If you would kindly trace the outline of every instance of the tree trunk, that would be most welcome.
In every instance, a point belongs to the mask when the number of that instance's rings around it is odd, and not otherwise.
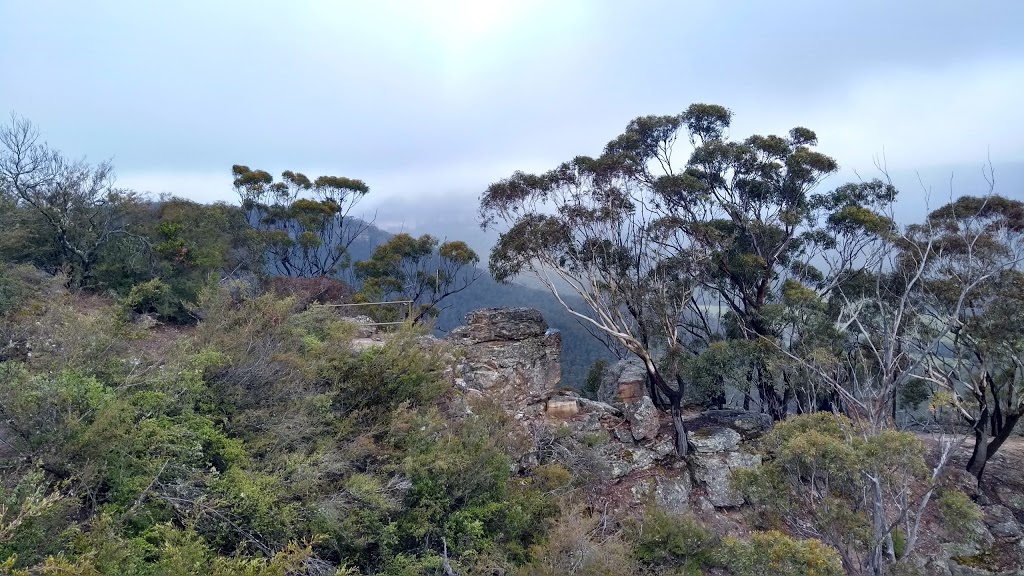
[[[988,435],[983,422],[979,422],[979,424],[975,429],[975,442],[971,457],[967,465],[967,471],[971,473],[976,479],[980,487],[983,474],[988,458],[987,454],[988,450]]]
[[[685,458],[688,454],[688,440],[684,422],[682,416],[682,407],[678,405],[673,405],[671,410],[674,435],[674,442],[677,455]]]
[[[872,522],[873,540],[868,561],[872,576],[884,576],[884,545],[886,537],[883,496],[879,479],[875,477],[868,477],[871,483],[872,501]]]
[[[688,440],[682,416],[683,401],[685,397],[685,383],[680,376],[676,375],[677,387],[673,388],[667,383],[664,377],[650,359],[644,359],[649,381],[653,383],[653,393],[667,398],[672,418],[675,450],[679,457],[685,457],[688,453]]]
[[[980,418],[975,427],[975,445],[970,459],[967,465],[967,469],[976,479],[980,487],[987,462],[997,453],[999,449],[1012,433],[1021,416],[1018,414],[1007,417],[1000,425],[996,425],[990,436],[986,420]]]

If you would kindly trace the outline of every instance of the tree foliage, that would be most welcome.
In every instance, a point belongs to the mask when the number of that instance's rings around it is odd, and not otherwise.
[[[302,173],[285,171],[277,183],[268,172],[235,164],[232,168],[233,183],[249,222],[257,230],[261,232],[269,254],[270,264],[276,274],[303,277],[333,276],[348,266],[347,249],[369,224],[350,216],[351,210],[369,192],[369,188],[363,181],[340,176],[321,176],[312,181]]]
[[[356,278],[362,281],[361,295],[367,300],[409,300],[415,308],[412,319],[417,322],[440,313],[439,305],[446,299],[464,290],[480,276],[475,266],[479,261],[477,254],[462,241],[447,241],[443,243],[429,234],[416,238],[402,232],[376,248],[369,260],[355,263]]]

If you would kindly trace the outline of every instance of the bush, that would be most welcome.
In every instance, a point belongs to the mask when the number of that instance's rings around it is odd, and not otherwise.
[[[176,314],[182,307],[181,302],[175,302],[171,287],[158,279],[153,279],[133,286],[126,297],[122,300],[121,305],[126,313],[135,315],[152,314],[165,318]]]
[[[984,515],[982,509],[965,494],[956,490],[945,489],[940,492],[937,502],[943,522],[943,526],[949,535],[958,541],[967,542],[974,541],[978,536],[977,527]]]
[[[618,576],[638,573],[638,567],[628,544],[618,532],[607,535],[601,530],[602,519],[579,506],[565,511],[548,531],[547,537],[543,543],[534,545],[531,549],[532,561],[515,572],[519,576],[562,576],[566,575],[589,576]]]
[[[627,532],[633,544],[635,558],[641,566],[655,573],[683,574],[696,576],[704,573],[704,568],[717,564],[717,538],[712,532],[700,524],[698,520],[690,516],[672,516],[657,508],[648,508],[642,518],[634,521]]]
[[[777,576],[843,576],[845,573],[837,551],[815,539],[799,540],[776,531],[754,532],[748,542],[727,538],[723,543],[725,563],[735,576],[762,576],[770,574]]]

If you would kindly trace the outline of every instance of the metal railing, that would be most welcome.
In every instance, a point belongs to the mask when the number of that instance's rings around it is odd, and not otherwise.
[[[372,322],[370,323],[360,322],[356,324],[366,326],[376,326],[399,325],[404,324],[405,320],[412,318],[413,304],[416,303],[412,300],[398,300],[396,301],[366,302],[358,303],[336,304],[326,304],[325,307],[352,307],[378,305],[395,304],[406,304],[406,313],[405,317],[402,321],[392,322]]]

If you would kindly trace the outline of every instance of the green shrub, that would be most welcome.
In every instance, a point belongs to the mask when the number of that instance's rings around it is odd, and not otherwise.
[[[517,571],[517,576],[563,576],[569,574],[580,576],[614,576],[638,574],[638,566],[630,548],[620,532],[608,534],[601,528],[602,519],[600,514],[588,513],[583,507],[574,507],[565,510],[548,531],[545,540],[531,548],[532,560]]]
[[[945,489],[940,492],[937,502],[942,519],[944,527],[951,537],[959,541],[973,541],[978,537],[977,526],[982,519],[983,513],[982,509],[965,494],[957,490]]]
[[[608,367],[608,361],[599,357],[592,365],[587,372],[586,378],[580,391],[583,397],[597,401],[601,382]]]
[[[129,314],[154,314],[160,317],[165,318],[176,314],[182,307],[181,301],[176,302],[171,286],[155,278],[133,286],[121,302],[122,309]]]
[[[815,539],[799,540],[776,531],[754,532],[747,543],[729,537],[723,541],[723,557],[727,566],[735,576],[762,576],[770,574],[777,576],[841,576],[845,574],[837,551]]]
[[[717,539],[712,532],[700,524],[698,520],[690,516],[673,516],[653,507],[646,510],[642,518],[634,521],[628,531],[629,537],[633,544],[634,555],[639,564],[652,571],[694,575],[703,574],[703,568],[717,564]]]

